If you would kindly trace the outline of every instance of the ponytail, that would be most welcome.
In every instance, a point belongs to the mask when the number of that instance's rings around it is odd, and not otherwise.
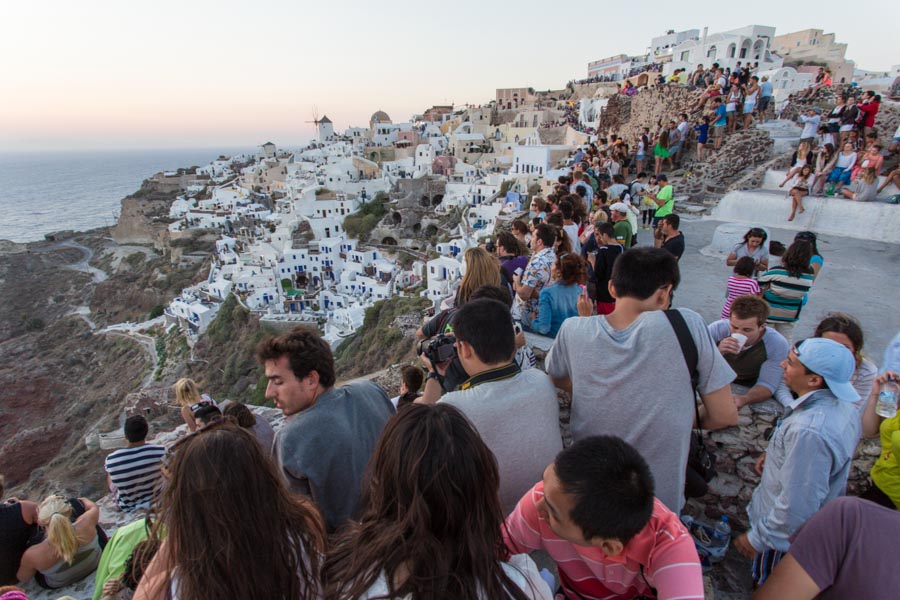
[[[56,495],[48,497],[41,503],[38,516],[40,524],[46,528],[47,534],[47,540],[50,546],[70,565],[79,546],[73,526],[69,519],[72,513],[72,507],[63,497]]]

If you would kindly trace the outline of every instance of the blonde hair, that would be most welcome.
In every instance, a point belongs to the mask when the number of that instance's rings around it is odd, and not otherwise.
[[[809,142],[803,142],[798,145],[797,156],[798,160],[805,159],[810,152],[811,148]]]
[[[877,172],[875,168],[871,167],[867,167],[863,172],[862,179],[866,185],[870,185],[876,182],[877,178]]]
[[[58,495],[51,495],[42,502],[39,508],[38,518],[41,525],[47,529],[47,540],[50,545],[65,562],[71,564],[79,545],[74,527],[70,520],[72,513],[72,506],[62,497]]]
[[[491,254],[481,247],[470,247],[465,251],[464,256],[466,267],[466,272],[460,283],[458,297],[460,305],[465,303],[476,289],[486,285],[501,286],[501,281],[499,261]]]
[[[174,385],[174,389],[176,396],[176,401],[183,406],[189,406],[202,400],[196,382],[189,378],[180,378]]]

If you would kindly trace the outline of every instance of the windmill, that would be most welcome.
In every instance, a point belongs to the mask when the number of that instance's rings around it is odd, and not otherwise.
[[[313,105],[312,109],[313,121],[305,121],[308,123],[313,123],[316,127],[318,141],[323,142],[332,138],[333,136],[333,128],[332,121],[326,116],[324,116],[319,120],[317,106]]]

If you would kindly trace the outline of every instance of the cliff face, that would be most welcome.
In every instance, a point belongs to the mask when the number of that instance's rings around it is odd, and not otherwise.
[[[160,250],[165,250],[168,244],[169,209],[178,192],[161,192],[150,182],[146,180],[139,191],[121,201],[121,213],[117,223],[111,230],[112,237],[118,244],[150,244]]]

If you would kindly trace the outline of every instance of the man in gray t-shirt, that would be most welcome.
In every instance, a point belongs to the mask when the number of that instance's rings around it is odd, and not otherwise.
[[[572,392],[570,431],[576,441],[592,435],[617,435],[632,444],[648,462],[653,473],[658,497],[674,512],[681,512],[691,429],[694,419],[694,399],[690,377],[677,337],[663,310],[669,306],[673,291],[680,279],[677,263],[671,254],[661,248],[636,247],[626,252],[616,261],[611,280],[612,290],[617,299],[615,310],[610,315],[567,319],[564,323],[545,361],[546,370],[558,387]],[[737,424],[737,411],[729,386],[735,375],[713,343],[702,318],[693,311],[679,308],[698,350],[698,388],[702,401],[699,411],[703,429],[723,428]]]

